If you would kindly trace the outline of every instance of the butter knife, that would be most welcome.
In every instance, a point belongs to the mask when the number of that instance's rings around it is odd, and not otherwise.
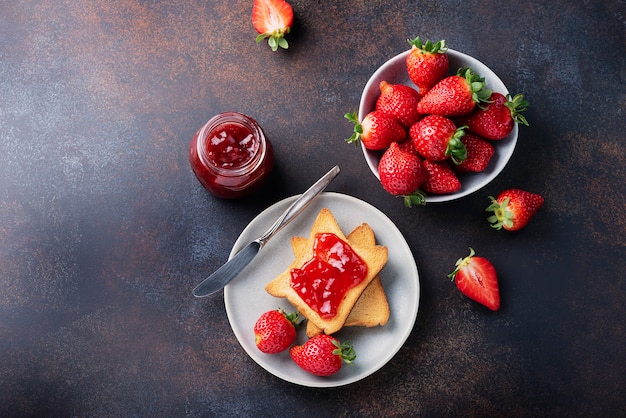
[[[220,290],[233,279],[252,261],[259,251],[273,236],[296,217],[310,204],[312,200],[322,192],[340,172],[339,166],[335,166],[322,177],[298,198],[275,222],[265,233],[250,243],[240,251],[232,258],[198,285],[193,291],[194,297],[206,297]]]

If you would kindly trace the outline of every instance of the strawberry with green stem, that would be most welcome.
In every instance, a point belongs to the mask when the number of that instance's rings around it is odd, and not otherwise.
[[[449,117],[455,117],[469,114],[477,106],[487,102],[493,91],[485,87],[485,80],[476,73],[471,68],[460,68],[456,74],[446,77],[433,86],[422,98],[417,106],[419,113],[424,114],[434,114]]]
[[[468,126],[469,130],[487,139],[494,140],[499,140],[503,139],[510,134],[513,129],[515,123],[523,124],[528,127],[528,123],[522,112],[526,111],[529,105],[522,94],[518,94],[512,97],[510,94],[504,95],[497,92],[493,92],[487,103],[474,109],[470,114],[462,117],[457,120],[458,123]]]
[[[471,132],[467,132],[461,139],[465,147],[467,157],[464,161],[457,165],[452,167],[458,172],[481,172],[486,169],[495,153],[495,148],[490,142]]]
[[[446,53],[447,49],[445,39],[434,43],[429,40],[424,42],[418,37],[408,41],[412,48],[406,58],[406,65],[409,77],[414,84],[418,87],[420,94],[425,94],[428,90],[445,76],[449,67],[448,57]]]
[[[310,339],[302,345],[297,345],[290,348],[289,352],[292,359],[300,368],[312,374],[319,376],[329,376],[339,372],[344,362],[350,364],[355,360],[356,354],[352,345],[348,342],[340,343],[339,340],[332,336],[324,334],[318,334]]]
[[[393,142],[398,142],[404,140],[407,134],[405,130],[399,122],[393,117],[378,110],[374,110],[365,116],[361,122],[359,122],[356,111],[352,113],[345,114],[345,118],[349,121],[354,124],[353,134],[345,141],[357,145],[360,140],[364,147],[371,150],[382,150],[387,148]]]
[[[394,142],[390,146],[384,153],[379,161],[378,170],[381,184],[386,191],[393,195],[403,197],[405,206],[410,207],[414,205],[421,205],[425,204],[425,198],[423,193],[418,190],[426,178],[426,171],[420,158],[414,154],[404,151],[400,148],[399,144]]]
[[[289,33],[293,24],[293,18],[294,16],[292,6],[284,0],[255,0],[253,5],[252,14],[252,22],[255,29],[259,34],[256,38],[256,42],[258,43],[267,38],[272,51],[277,51],[279,47],[284,49],[288,49],[288,43],[284,36]]]
[[[487,207],[486,211],[493,212],[493,215],[489,216],[488,220],[493,228],[498,230],[503,229],[510,231],[516,231],[526,226],[544,204],[544,199],[541,195],[523,190],[513,188],[502,191],[496,198],[489,196],[491,201],[491,205]]]
[[[295,340],[296,336],[296,328],[299,324],[298,320],[299,316],[297,312],[287,314],[284,310],[280,309],[265,312],[258,318],[254,325],[255,343],[258,349],[263,352],[269,354],[275,354],[283,351],[289,347]]]
[[[457,127],[451,119],[438,115],[428,115],[410,127],[409,134],[418,153],[426,159],[434,161],[442,161],[450,158],[455,164],[459,164],[465,160],[467,156],[466,148],[461,139],[465,134],[464,127]]]

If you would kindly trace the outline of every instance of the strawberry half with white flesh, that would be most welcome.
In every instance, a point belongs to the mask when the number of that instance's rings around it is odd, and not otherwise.
[[[256,42],[258,43],[267,38],[272,51],[276,51],[280,47],[284,49],[288,49],[288,43],[284,36],[289,33],[293,24],[293,18],[294,16],[292,6],[284,0],[255,0],[252,12],[252,22],[254,27],[259,34],[256,38]]]
[[[464,295],[494,311],[500,310],[500,298],[498,280],[496,270],[489,260],[483,257],[476,256],[474,251],[471,247],[469,256],[459,259],[456,263],[456,268],[448,277],[455,281],[457,287]]]

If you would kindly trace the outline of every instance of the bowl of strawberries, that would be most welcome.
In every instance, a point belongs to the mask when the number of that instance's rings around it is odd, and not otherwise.
[[[518,136],[518,123],[528,125],[522,113],[529,106],[520,93],[512,97],[504,84],[494,72],[475,58],[448,48],[444,41],[424,42],[418,38],[409,41],[411,48],[393,57],[376,70],[367,83],[361,97],[358,113],[347,114],[346,118],[354,124],[354,133],[347,141],[360,143],[366,162],[385,190],[391,194],[403,198],[406,205],[451,201],[469,195],[491,182],[504,168],[514,152]]]

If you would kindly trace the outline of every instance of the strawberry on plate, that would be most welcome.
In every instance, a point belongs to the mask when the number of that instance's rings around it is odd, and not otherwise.
[[[446,77],[433,86],[422,98],[418,104],[418,111],[422,114],[434,114],[449,117],[455,117],[465,115],[471,112],[478,104],[486,102],[491,95],[492,91],[486,88],[484,78],[475,73],[471,68],[462,68],[458,70],[457,74]]]
[[[408,85],[387,83],[386,81],[381,81],[380,86],[381,93],[378,98],[375,106],[376,110],[380,111],[396,118],[405,128],[409,128],[413,124],[421,117],[417,110],[417,104],[422,96],[414,89]]]
[[[450,158],[455,164],[459,164],[466,159],[467,155],[465,146],[461,140],[465,134],[464,127],[457,127],[451,119],[438,115],[428,115],[410,127],[409,135],[413,142],[415,149],[426,159],[434,161],[442,161]]]
[[[496,92],[493,92],[487,103],[474,109],[471,113],[458,119],[457,123],[468,126],[469,130],[487,139],[494,140],[500,140],[509,135],[513,128],[515,123],[519,123],[528,126],[527,119],[520,113],[528,109],[528,103],[520,93],[513,97]]]
[[[252,22],[255,29],[259,34],[256,38],[257,43],[267,38],[272,51],[276,51],[280,47],[286,49],[288,48],[288,43],[284,36],[289,33],[293,24],[293,10],[291,5],[283,0],[255,0],[252,11]]]
[[[425,204],[424,195],[418,190],[426,178],[426,171],[419,157],[411,153],[401,150],[399,144],[394,142],[390,146],[381,157],[378,168],[381,184],[386,191],[395,196],[403,196],[405,205],[410,208],[413,204]]]
[[[499,230],[503,228],[509,231],[516,231],[526,226],[535,215],[544,203],[544,198],[538,194],[518,189],[506,189],[498,195],[497,198],[490,196],[491,204],[486,210],[494,213],[488,219],[492,227]]]
[[[434,43],[429,40],[424,42],[418,37],[408,41],[411,46],[411,50],[406,59],[406,65],[409,77],[414,84],[418,87],[420,94],[425,94],[431,87],[444,78],[448,70],[449,65],[448,58],[446,53],[447,49],[445,39]]]
[[[402,126],[395,118],[380,111],[374,110],[365,116],[363,121],[359,122],[357,112],[345,114],[345,118],[354,124],[354,128],[352,136],[345,142],[358,144],[359,139],[367,149],[374,150],[379,150],[386,149],[393,142],[403,141],[407,135],[405,130]]]
[[[287,314],[281,308],[276,310],[268,311],[262,314],[257,320],[254,326],[255,342],[258,349],[263,352],[269,354],[275,354],[283,351],[289,347],[294,341],[296,337],[296,327],[298,324],[298,312]]]
[[[355,352],[351,344],[346,342],[341,343],[335,337],[324,334],[318,334],[310,339],[302,345],[297,345],[290,348],[289,352],[291,357],[296,364],[304,370],[318,376],[329,376],[338,372],[342,367],[343,362],[352,363],[356,357]]]
[[[455,281],[457,287],[464,295],[494,311],[500,310],[500,297],[498,281],[496,270],[490,261],[483,257],[476,256],[474,251],[470,246],[470,252],[469,256],[459,259],[456,263],[456,268],[448,277]]]

